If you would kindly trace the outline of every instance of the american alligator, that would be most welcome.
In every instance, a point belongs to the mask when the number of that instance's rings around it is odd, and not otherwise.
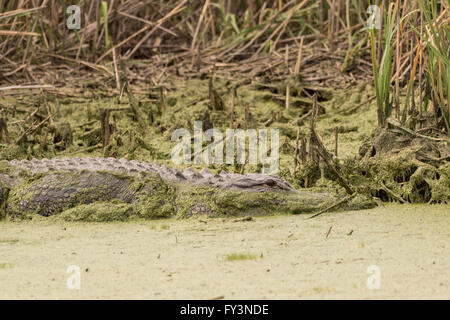
[[[201,214],[217,216],[246,214],[295,213],[310,213],[322,209],[335,202],[338,198],[326,192],[297,191],[278,176],[254,173],[242,174],[225,173],[214,174],[205,169],[198,172],[191,168],[183,170],[172,169],[158,164],[111,158],[70,158],[56,159],[0,161],[0,216],[16,218],[28,218],[38,214],[42,216],[58,216],[68,220],[100,221],[111,220],[125,220],[132,217],[148,218],[148,219],[174,216],[185,217]],[[346,204],[348,210],[368,206],[366,201],[353,200]]]

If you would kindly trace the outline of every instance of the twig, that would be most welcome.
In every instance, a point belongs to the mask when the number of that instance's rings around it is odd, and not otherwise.
[[[396,128],[404,132],[416,137],[427,139],[433,141],[439,141],[450,142],[449,139],[443,138],[437,138],[431,137],[417,133],[409,129],[408,129],[397,123],[393,120],[391,119],[387,119],[386,122]]]
[[[402,203],[406,203],[406,202],[402,197],[398,195],[390,189],[382,182],[380,182],[381,185],[385,191],[398,201]]]
[[[8,90],[25,89],[39,89],[54,88],[54,86],[52,85],[13,85],[15,86],[1,87],[0,86],[0,91]]]
[[[344,115],[348,115],[354,112],[362,106],[370,102],[375,99],[376,99],[376,96],[373,96],[355,106],[352,107],[346,110],[343,110],[342,113]]]
[[[328,166],[335,174],[337,177],[337,182],[345,189],[348,194],[353,194],[354,192],[352,188],[343,176],[339,172],[333,163],[332,157],[330,153],[326,149],[321,139],[316,130],[314,125],[315,117],[317,113],[317,94],[314,98],[315,104],[314,102],[313,109],[310,124],[311,138],[311,142],[314,142],[317,147],[317,151],[322,158]]]
[[[286,93],[285,102],[285,106],[286,110],[289,110],[289,106],[290,104],[289,100],[290,96],[290,88],[289,83],[286,87]]]
[[[66,57],[59,55],[47,53],[46,55],[49,56],[68,61],[85,65],[86,66],[95,70],[102,70],[112,77],[114,77],[114,75],[109,69],[102,65],[92,63],[78,59],[74,59],[67,57]]]
[[[292,179],[295,179],[295,173],[298,160],[297,159],[299,151],[299,143],[300,133],[300,129],[298,126],[297,131],[296,142],[293,159],[293,163],[292,174],[291,172]]]
[[[235,90],[233,87],[231,94],[232,94],[231,101],[231,105],[230,120],[230,124],[229,128],[232,129],[234,129],[234,121],[235,103]]]
[[[126,72],[126,69],[124,60],[120,60],[120,65],[122,74],[121,76],[123,80],[122,82],[124,83],[124,87],[128,95],[129,101],[131,108],[140,127],[142,131],[146,132],[147,130],[147,126],[142,116],[137,102],[131,90]]]
[[[337,126],[335,129],[335,148],[334,152],[336,159],[338,156],[338,141],[339,129]]]
[[[326,238],[325,236],[326,240],[329,236],[332,230],[333,226],[330,226],[326,234]]]
[[[350,200],[355,197],[357,193],[356,192],[352,194],[347,196],[344,198],[336,202],[332,205],[320,211],[307,219],[312,219],[321,215],[329,210],[330,210]]]
[[[304,37],[302,37],[300,41],[300,45],[299,46],[297,58],[295,66],[294,73],[297,77],[298,76],[300,72],[301,61],[302,55],[303,45]]]

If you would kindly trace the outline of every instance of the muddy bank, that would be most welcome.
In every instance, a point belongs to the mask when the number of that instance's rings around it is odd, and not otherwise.
[[[317,188],[337,193],[344,193],[342,186],[336,183],[336,177],[318,157],[309,143],[309,122],[313,91],[318,96],[319,112],[316,122],[316,127],[327,149],[335,155],[337,151],[336,165],[358,192],[384,202],[389,201],[419,203],[448,203],[450,198],[449,146],[442,142],[442,149],[424,139],[411,139],[410,135],[391,127],[389,133],[383,134],[376,130],[376,109],[372,84],[362,83],[351,89],[343,91],[317,87],[311,92],[301,88],[289,90],[289,109],[285,105],[286,82],[267,84],[261,79],[256,79],[251,83],[217,78],[214,83],[214,90],[222,102],[215,108],[211,105],[209,79],[191,79],[184,82],[171,77],[164,88],[139,87],[134,89],[134,96],[123,95],[119,97],[86,84],[80,84],[84,91],[75,95],[53,94],[30,96],[13,95],[0,98],[0,104],[6,106],[9,126],[9,140],[15,144],[4,141],[0,144],[0,159],[16,159],[78,157],[123,157],[130,160],[153,161],[173,167],[187,167],[186,163],[175,166],[171,159],[172,150],[179,143],[170,140],[174,130],[184,128],[193,135],[194,121],[201,120],[205,130],[214,127],[222,132],[231,127],[237,129],[256,128],[278,129],[280,133],[279,168],[278,174],[295,188]],[[205,167],[215,173],[222,171],[237,173],[261,172],[261,165],[236,164],[208,164],[190,165],[199,170]],[[54,122],[47,127],[40,127],[35,124],[48,118],[49,111]],[[140,120],[132,109],[133,98],[138,105]],[[338,134],[338,149],[335,145]]]

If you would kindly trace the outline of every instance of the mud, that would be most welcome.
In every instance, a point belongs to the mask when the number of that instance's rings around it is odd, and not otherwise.
[[[449,299],[450,285],[448,271],[450,267],[449,244],[450,205],[396,205],[390,204],[375,209],[352,212],[328,213],[314,219],[305,219],[310,215],[257,217],[250,221],[234,221],[234,219],[203,219],[143,221],[120,223],[78,223],[38,221],[17,223],[0,221],[0,299],[22,298],[69,299],[99,298],[106,299],[343,299]],[[68,290],[66,284],[70,274],[65,272],[70,265],[79,266],[81,271],[81,290]],[[367,282],[372,273],[367,273],[367,268],[372,265],[379,266],[381,281],[379,290],[368,289]]]
[[[86,86],[82,95],[47,94],[47,100],[54,122],[48,133],[42,128],[22,137],[23,127],[31,124],[26,115],[31,106],[39,106],[38,119],[45,119],[47,112],[41,96],[17,95],[1,97],[0,103],[10,108],[8,115],[10,141],[21,141],[17,144],[0,144],[0,159],[18,159],[78,157],[111,157],[154,162],[175,168],[171,160],[171,152],[176,143],[170,140],[174,129],[185,128],[192,133],[194,120],[202,120],[205,126],[214,127],[224,132],[230,126],[232,91],[237,81],[221,79],[215,80],[215,87],[225,106],[224,110],[212,111],[208,94],[208,80],[196,79],[181,81],[169,78],[161,99],[161,90],[142,87],[135,88],[135,96],[147,124],[146,131],[137,126],[126,95],[120,97]],[[450,148],[445,142],[435,143],[419,138],[411,138],[406,132],[395,132],[395,128],[385,131],[376,130],[376,107],[371,84],[362,83],[352,89],[342,91],[326,88],[318,89],[320,113],[315,124],[327,149],[334,152],[335,130],[339,133],[338,155],[336,164],[359,193],[384,201],[423,203],[448,203],[450,198],[448,157]],[[335,177],[325,165],[315,159],[310,159],[303,165],[298,165],[292,175],[294,153],[298,127],[300,140],[309,138],[309,116],[312,100],[300,90],[291,90],[291,103],[288,110],[278,98],[285,90],[285,84],[279,83],[264,86],[257,78],[253,84],[242,84],[237,89],[233,119],[233,128],[278,128],[280,132],[280,163],[278,175],[295,188],[316,188],[342,194],[342,187],[337,184]],[[214,173],[224,171],[234,173],[260,172],[261,165],[208,165],[202,164],[192,166],[199,170],[206,167]],[[112,108],[109,127],[111,134],[109,147],[102,148],[101,109]],[[188,166],[181,164],[177,168]]]

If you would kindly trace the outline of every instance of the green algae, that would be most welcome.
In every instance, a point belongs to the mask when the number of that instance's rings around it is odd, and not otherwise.
[[[353,160],[349,160],[343,165],[343,169],[349,178],[350,183],[356,187],[360,193],[371,195],[385,201],[395,201],[417,203],[450,203],[450,164],[448,163],[437,168],[431,165],[415,160],[407,159],[403,157],[391,157],[386,159],[372,159],[359,161]]]
[[[54,217],[58,220],[69,221],[98,222],[127,221],[133,214],[133,205],[116,200],[113,200],[109,202],[97,202],[90,204],[83,204],[70,209],[65,210],[60,214]]]
[[[168,78],[165,96],[167,109],[161,110],[158,90],[151,89],[135,95],[148,126],[146,134],[135,129],[136,123],[132,111],[114,111],[111,115],[111,125],[114,129],[109,147],[104,149],[100,147],[101,137],[99,112],[100,108],[115,108],[126,109],[129,105],[128,97],[117,98],[103,94],[96,89],[87,89],[96,98],[76,97],[62,97],[57,104],[54,99],[47,99],[56,123],[64,124],[64,143],[55,148],[52,144],[54,137],[49,135],[46,146],[42,148],[43,130],[34,136],[28,137],[19,145],[0,145],[0,159],[19,159],[63,157],[99,157],[103,156],[122,157],[144,161],[154,161],[171,166],[171,152],[176,143],[171,141],[171,133],[178,128],[186,128],[192,133],[194,120],[205,120],[205,114],[209,111],[208,118],[213,126],[223,132],[230,126],[230,114],[231,94],[235,82],[221,79],[216,80],[215,86],[225,104],[225,110],[211,113],[208,98],[208,80],[194,79],[183,81]],[[376,112],[375,101],[369,99],[375,94],[370,84],[362,84],[355,88],[343,91],[325,90],[319,94],[322,113],[317,117],[316,127],[327,149],[333,150],[335,127],[339,132],[339,160],[337,164],[362,194],[378,197],[385,201],[395,200],[384,188],[409,202],[449,202],[449,164],[437,168],[405,160],[389,160],[375,159],[361,162],[358,153],[360,145],[370,137],[376,126]],[[264,128],[267,120],[274,116],[274,121],[267,128],[280,128],[280,166],[278,174],[296,188],[303,188],[307,180],[309,187],[321,186],[336,191],[342,190],[334,181],[332,172],[313,161],[298,166],[292,177],[293,155],[298,126],[301,138],[309,138],[308,118],[303,118],[310,107],[307,97],[300,96],[301,90],[293,84],[291,92],[292,103],[288,111],[273,96],[285,92],[285,84],[279,83],[269,88],[256,84],[240,85],[235,101],[234,128]],[[140,205],[132,204],[133,216],[148,219],[174,216],[187,217],[197,214],[209,214],[216,216],[248,214],[298,213],[319,210],[325,206],[301,204],[290,196],[273,193],[265,194],[266,198],[253,194],[205,188],[190,188],[169,185],[152,179],[144,182],[134,179],[132,192],[140,192],[147,184],[152,185],[138,197]],[[24,97],[20,102],[10,97],[0,97],[0,103],[17,106],[19,110],[36,102],[34,97]],[[90,217],[95,204],[86,204],[93,189],[86,188],[84,194],[79,196],[78,206],[89,213],[76,215]],[[0,161],[0,173],[19,174],[25,181],[24,189],[43,176],[35,176],[33,181],[28,179],[29,173],[15,171]],[[211,171],[241,172],[242,165],[208,165]],[[112,209],[102,198],[102,192],[107,192],[106,188],[98,188],[97,209],[106,212]],[[33,195],[26,194],[22,197],[14,192],[8,196],[13,205]],[[9,130],[11,141],[17,139],[21,133],[18,126],[12,126]],[[260,166],[247,164],[242,172],[256,172],[260,170]],[[121,203],[117,210],[125,217],[129,208]],[[179,167],[193,166],[198,169],[206,165],[191,165],[183,164]],[[402,175],[409,176],[408,180],[403,179]],[[246,107],[250,112],[246,118]],[[68,211],[76,208],[64,208]]]
[[[150,176],[142,181],[136,181],[134,185],[134,190],[138,195],[134,210],[139,218],[145,219],[168,218],[176,215],[175,201],[176,195],[176,187],[170,185],[159,177]]]
[[[312,193],[296,194],[287,194],[280,192],[266,192],[262,193],[254,192],[246,192],[207,187],[183,187],[177,199],[178,217],[189,217],[203,214],[214,217],[244,215],[270,215],[278,213],[291,214],[307,213],[315,211],[325,206],[332,199],[324,199]]]
[[[317,212],[330,206],[343,197],[322,192],[304,191],[291,194],[287,194],[283,192],[271,191],[262,193],[254,192],[246,192],[207,187],[195,187],[197,188],[183,186],[176,200],[177,212],[177,217],[186,218],[199,215],[207,215],[212,217],[235,216],[249,215],[262,216],[281,214],[304,214]],[[350,210],[370,208],[374,207],[375,203],[366,197],[360,196],[349,202],[333,209],[337,210],[343,208]]]
[[[112,112],[111,122],[115,129],[111,139],[109,156],[147,161],[151,160],[171,165],[171,150],[177,144],[170,139],[173,131],[178,128],[185,128],[192,132],[194,120],[203,120],[205,112],[209,110],[208,89],[208,81],[199,79],[184,81],[168,79],[166,96],[167,108],[160,114],[153,112],[160,102],[148,98],[148,96],[159,96],[159,90],[149,90],[149,95],[135,94],[144,114],[152,114],[153,120],[148,118],[149,129],[146,134],[134,132],[135,121],[131,112],[125,111]],[[70,97],[59,99],[59,113],[53,117],[60,123],[66,123],[73,131],[72,138],[73,144],[65,146],[65,150],[54,150],[48,140],[48,148],[32,148],[42,140],[33,142],[31,138],[20,147],[7,146],[0,149],[0,158],[9,160],[13,159],[74,156],[103,156],[106,152],[101,148],[95,148],[101,141],[99,109],[104,108],[126,108],[129,104],[128,99],[125,95],[119,103],[116,97],[102,96],[93,89],[90,89],[98,98]],[[267,128],[280,128],[280,141],[286,141],[291,144],[295,142],[299,119],[310,107],[310,102],[294,103],[288,110],[271,98],[273,93],[256,84],[239,86],[235,101],[234,128],[265,128],[264,123],[275,114],[277,119]],[[356,89],[345,92],[326,91],[326,99],[320,102],[326,109],[326,113],[320,116],[317,123],[318,130],[323,135],[325,146],[332,148],[333,134],[328,134],[335,126],[350,127],[357,121],[360,126],[357,133],[359,137],[355,139],[354,132],[343,132],[340,137],[340,153],[344,156],[356,154],[357,144],[362,138],[363,132],[369,131],[374,125],[375,114],[369,104],[350,117],[340,115],[339,111],[351,106],[354,101],[365,100],[372,91]],[[215,85],[226,106],[224,111],[209,112],[212,125],[223,132],[230,126],[230,107],[233,82],[218,79]],[[292,167],[292,148],[288,148],[280,154],[280,168],[284,179],[291,180],[287,170],[282,169]],[[300,123],[302,137],[308,137],[307,122]],[[11,139],[16,138],[20,133],[15,126],[10,131]],[[253,172],[259,169],[254,165],[247,165],[244,172]],[[280,83],[276,92],[284,92],[284,84]],[[52,110],[56,109],[56,103],[50,99],[49,104]],[[225,170],[235,171],[234,165],[226,165]],[[250,112],[247,120],[244,113],[247,105]],[[359,97],[352,100],[347,99],[348,94]],[[293,86],[292,95],[294,100],[297,90]],[[18,104],[8,99],[7,104]],[[34,100],[28,97],[30,103]]]
[[[253,260],[257,259],[257,256],[252,254],[242,253],[234,253],[226,255],[225,260],[228,261],[240,261],[249,260]],[[262,258],[262,255],[261,256]]]
[[[106,171],[90,172],[85,170],[80,171],[47,172],[37,174],[30,177],[22,177],[8,197],[8,212],[16,218],[28,219],[41,211],[41,207],[35,203],[46,203],[49,209],[55,211],[64,211],[79,207],[76,211],[70,211],[81,217],[90,217],[93,206],[85,206],[93,203],[101,203],[94,208],[98,209],[109,201],[122,201],[134,196],[136,200],[132,207],[134,215],[139,218],[150,219],[174,216],[173,199],[176,190],[159,177],[149,175],[144,178],[131,176],[120,173]],[[118,207],[121,213],[126,212],[125,208]],[[102,212],[106,212],[112,208],[107,206]]]

